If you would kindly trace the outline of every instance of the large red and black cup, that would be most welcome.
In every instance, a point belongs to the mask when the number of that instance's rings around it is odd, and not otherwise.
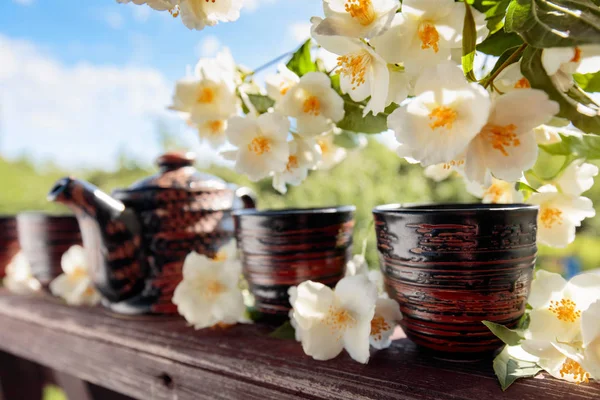
[[[409,339],[440,357],[451,359],[480,359],[489,356],[503,344],[481,322],[486,320],[514,328],[524,313],[530,289],[536,256],[537,207],[523,204],[497,205],[475,204],[446,204],[403,207],[399,205],[378,206],[373,210],[380,263],[389,296],[399,302],[403,316],[402,326]]]
[[[19,250],[17,227],[15,216],[0,216],[0,280],[4,277],[6,268],[16,254]]]
[[[346,263],[352,256],[352,236],[354,224],[354,205],[326,208],[270,210],[260,211],[251,209],[235,211],[234,218],[236,237],[243,267],[244,275],[255,298],[257,311],[271,317],[286,318],[290,309],[288,289],[308,280],[319,282],[332,287],[344,276]]]

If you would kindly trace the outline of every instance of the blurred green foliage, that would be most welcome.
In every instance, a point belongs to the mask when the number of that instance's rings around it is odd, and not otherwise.
[[[478,201],[466,192],[461,177],[456,177],[437,183],[424,177],[422,166],[408,164],[387,147],[372,138],[366,148],[356,151],[350,151],[348,157],[339,165],[328,171],[314,171],[300,187],[289,187],[288,195],[282,195],[272,189],[270,179],[254,183],[224,166],[213,166],[204,170],[231,182],[252,188],[259,195],[259,208],[314,207],[352,204],[356,205],[355,252],[361,251],[363,240],[368,239],[368,259],[371,266],[378,265],[371,211],[377,205],[391,203],[457,202]],[[52,212],[66,212],[63,207],[49,203],[45,200],[46,194],[57,179],[70,173],[87,180],[109,192],[115,188],[128,186],[135,181],[157,171],[156,169],[143,167],[125,156],[121,156],[116,171],[62,171],[51,164],[35,168],[26,158],[10,162],[0,158],[0,176],[2,190],[0,194],[0,214],[10,214],[25,210],[46,210]],[[595,232],[600,231],[600,220],[596,219],[586,220],[576,242],[565,249],[549,249],[541,246],[540,255],[555,258],[570,255],[580,256],[585,269],[600,267],[600,239],[595,238]],[[535,170],[539,177],[551,177],[554,168],[559,169],[562,161],[555,157],[550,158],[542,154]],[[600,184],[585,194],[600,205]]]

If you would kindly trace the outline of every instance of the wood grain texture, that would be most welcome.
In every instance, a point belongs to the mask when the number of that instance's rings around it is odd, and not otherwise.
[[[357,364],[345,354],[332,361],[318,362],[304,355],[299,344],[291,340],[274,339],[267,336],[272,327],[257,325],[241,325],[225,330],[208,330],[195,331],[178,318],[166,316],[144,316],[130,317],[116,316],[100,308],[71,308],[47,297],[16,297],[0,290],[0,349],[28,359],[135,398],[152,399],[263,399],[267,398],[350,399],[521,399],[525,400],[600,399],[600,384],[578,385],[562,382],[549,377],[518,381],[506,392],[502,393],[491,368],[491,360],[477,363],[454,363],[435,359],[419,352],[413,343],[405,339],[396,341],[390,349],[372,353],[369,365]]]

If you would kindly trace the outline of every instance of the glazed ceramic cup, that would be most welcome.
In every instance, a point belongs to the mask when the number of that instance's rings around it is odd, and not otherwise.
[[[317,281],[332,287],[343,277],[346,264],[352,254],[352,242],[354,205],[331,208],[272,210],[265,211],[243,210],[234,212],[234,219],[237,242],[240,250],[244,274],[255,297],[257,311],[276,317],[287,317],[290,307],[288,296],[288,289],[307,280]]]
[[[528,205],[449,204],[402,207],[398,205],[379,206],[373,210],[381,266],[388,295],[399,302],[404,317],[402,325],[408,337],[414,342],[441,357],[453,359],[484,358],[503,345],[480,321],[488,320],[513,328],[523,315],[529,294],[536,254],[537,207]]]
[[[33,276],[39,280],[43,287],[47,287],[52,280],[62,273],[61,262],[62,255],[73,245],[82,243],[78,223],[74,216],[66,215],[50,215],[38,212],[25,212],[17,215],[17,223],[19,243],[24,255],[30,263]]]
[[[6,267],[10,262],[19,249],[16,222],[16,218],[13,216],[0,216],[0,279],[4,278]]]

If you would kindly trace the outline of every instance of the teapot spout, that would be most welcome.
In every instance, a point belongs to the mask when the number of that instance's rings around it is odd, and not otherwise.
[[[123,203],[113,198],[90,183],[68,177],[58,180],[48,194],[47,199],[54,202],[62,203],[71,209],[77,218],[90,266],[90,274],[96,287],[103,296],[113,303],[135,296],[144,289],[144,278],[147,272],[148,268],[142,241],[142,228],[137,216],[133,211],[125,207]]]

